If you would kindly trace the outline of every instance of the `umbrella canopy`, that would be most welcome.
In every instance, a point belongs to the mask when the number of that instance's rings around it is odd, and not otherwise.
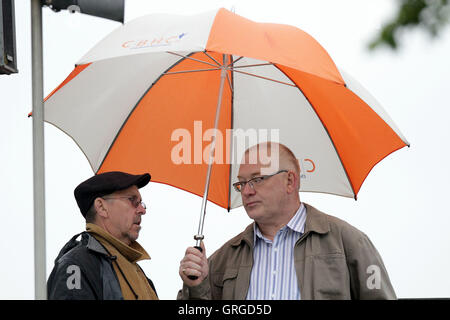
[[[241,206],[241,197],[232,189],[244,149],[257,142],[276,140],[288,146],[299,158],[301,173],[300,191],[321,192],[355,198],[370,170],[387,155],[407,145],[407,141],[381,106],[361,85],[337,67],[323,47],[303,30],[287,25],[254,22],[223,9],[192,16],[160,14],[144,16],[129,22],[115,30],[82,57],[66,80],[47,97],[45,103],[45,119],[72,137],[86,156],[94,172],[120,170],[132,173],[152,172],[152,181],[168,184],[203,197],[208,164],[208,151],[215,136],[215,156],[211,171],[208,200],[228,209]]]

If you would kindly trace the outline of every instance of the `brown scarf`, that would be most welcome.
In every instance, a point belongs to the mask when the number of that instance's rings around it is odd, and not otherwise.
[[[116,256],[116,258],[113,262],[113,266],[119,281],[122,293],[125,300],[158,300],[158,297],[148,282],[144,273],[137,263],[140,260],[150,259],[150,257],[143,247],[139,243],[135,241],[129,246],[116,238],[99,226],[91,223],[86,223],[86,230],[96,238],[106,249],[112,256]]]

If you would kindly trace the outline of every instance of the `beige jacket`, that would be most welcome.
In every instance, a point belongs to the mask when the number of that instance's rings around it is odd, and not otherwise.
[[[318,299],[397,299],[380,255],[367,236],[351,225],[337,218],[323,213],[304,202],[307,210],[307,216],[304,235],[296,242],[294,253],[295,267],[302,300]],[[191,287],[184,285],[178,294],[178,299],[232,299],[241,300],[245,299],[248,291],[253,261],[254,231],[252,223],[241,233],[227,242],[209,258],[209,275],[199,286]]]

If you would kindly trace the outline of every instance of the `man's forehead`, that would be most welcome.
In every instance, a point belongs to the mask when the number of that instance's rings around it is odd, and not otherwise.
[[[262,174],[261,173],[261,165],[259,164],[249,164],[241,163],[240,167],[239,168],[238,177],[254,176]]]
[[[245,153],[240,164],[239,172],[244,171],[246,175],[250,175],[259,174],[264,175],[271,174],[276,171],[280,170],[280,154],[278,148],[275,151],[274,148],[267,148],[267,146],[263,146],[260,148],[252,147]],[[253,171],[251,173],[248,171]]]

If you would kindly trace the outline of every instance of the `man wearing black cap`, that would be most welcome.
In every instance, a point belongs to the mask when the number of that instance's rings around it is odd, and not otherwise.
[[[96,175],[81,183],[74,191],[75,198],[82,214],[86,221],[86,232],[82,232],[80,241],[76,240],[80,234],[75,235],[63,248],[56,259],[54,267],[47,283],[48,299],[71,299],[82,300],[86,299],[109,300],[121,299],[130,300],[153,300],[158,299],[155,289],[151,280],[147,278],[137,262],[144,259],[150,259],[148,253],[136,241],[139,235],[141,218],[147,212],[138,189],[147,185],[150,180],[150,174],[134,175],[115,171]]]

